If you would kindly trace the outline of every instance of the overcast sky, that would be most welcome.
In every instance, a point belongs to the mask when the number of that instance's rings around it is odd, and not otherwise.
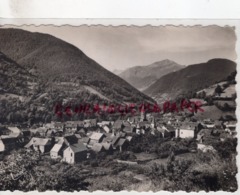
[[[192,27],[176,27],[172,26],[162,27],[164,26],[156,27],[147,26],[145,27],[126,27],[122,26],[118,27],[90,26],[92,27],[82,26],[78,27],[64,26],[60,27],[48,26],[42,26],[38,27],[32,26],[23,26],[19,28],[35,32],[41,32],[53,35],[76,46],[84,52],[88,56],[96,61],[101,65],[110,70],[118,69],[122,70],[137,65],[148,65],[154,62],[166,59],[169,59],[183,65],[188,65],[207,61],[213,58],[225,58],[235,60],[236,56],[235,48],[236,38],[234,28],[226,27],[219,27],[215,26],[203,27],[198,26]]]

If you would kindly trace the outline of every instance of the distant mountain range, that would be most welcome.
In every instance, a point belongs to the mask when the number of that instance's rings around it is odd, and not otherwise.
[[[145,90],[147,88],[152,84],[158,80],[158,79],[167,74],[181,69],[185,67],[185,66],[177,64],[176,62],[169,60],[162,60],[164,61],[159,61],[149,65],[143,66],[135,66],[125,70],[120,73],[119,76],[125,80],[133,86],[141,91]]]
[[[174,99],[181,96],[183,97],[190,93],[193,93],[205,88],[209,87],[209,86],[221,81],[226,80],[227,76],[229,76],[232,72],[236,71],[236,63],[232,61],[225,59],[212,59],[205,63],[190,65],[185,68],[168,74],[163,76],[154,83],[143,92],[153,98],[158,102],[161,102],[167,99]]]

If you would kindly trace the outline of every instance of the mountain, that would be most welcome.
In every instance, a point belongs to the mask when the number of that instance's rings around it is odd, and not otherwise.
[[[112,71],[115,75],[118,75],[124,71],[125,70],[115,69]]]
[[[218,82],[226,80],[226,79],[232,72],[236,71],[236,63],[232,61],[225,59],[212,59],[205,63],[190,65],[185,68],[175,72],[170,73],[162,77],[144,91],[145,94],[147,94],[156,100],[156,101],[161,102],[165,99],[176,99],[177,97],[184,96],[188,95],[190,93],[194,93],[198,91],[214,84]]]
[[[146,66],[136,66],[128,69],[119,74],[119,76],[125,80],[133,86],[141,91],[142,91],[148,87],[161,77],[171,72],[177,71],[178,70],[184,68],[184,66],[178,64],[172,61],[168,60],[165,60],[157,62]]]
[[[0,52],[0,89],[1,93],[5,92],[6,93],[11,93],[21,95],[19,94],[23,95],[27,91],[29,86],[28,85],[29,82],[34,80],[34,76],[28,72],[28,71],[12,60],[7,57],[7,56]]]
[[[34,33],[18,29],[0,29],[0,51],[21,65],[27,70],[39,78],[46,81],[46,85],[47,89],[53,89],[60,85],[64,82],[65,86],[67,82],[70,85],[87,86],[89,92],[94,91],[95,94],[102,94],[102,96],[106,96],[109,100],[114,101],[126,102],[133,101],[153,101],[149,97],[140,92],[130,85],[125,81],[104,68],[84,54],[81,50],[70,44],[52,36],[47,34],[38,33]],[[77,87],[73,89],[77,90]]]
[[[73,104],[77,105],[86,103],[95,104],[112,103],[117,104],[130,103],[155,102],[151,98],[137,90],[125,81],[104,68],[96,62],[87,56],[78,48],[51,35],[40,33],[34,33],[18,29],[0,29],[0,68],[1,80],[0,91],[0,109],[1,111],[0,122],[22,122],[28,119],[37,122],[48,122],[54,119],[54,108],[57,103],[69,104]],[[93,117],[89,115],[80,117]],[[68,121],[74,118],[67,118]]]

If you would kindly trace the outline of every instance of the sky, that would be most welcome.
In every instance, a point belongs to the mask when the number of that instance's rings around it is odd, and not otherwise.
[[[228,27],[210,26],[206,27],[196,26],[192,27],[174,26],[164,26],[154,27],[150,26],[138,27],[134,26],[130,27],[122,26],[117,27],[91,26],[92,27],[84,26],[73,27],[68,25],[59,27],[48,25],[43,25],[41,26],[25,26],[17,27],[25,30],[50,34],[76,46],[88,56],[110,71],[116,70],[124,70],[130,67],[141,65],[148,65],[158,61],[167,59],[172,60],[182,65],[189,65],[208,61],[213,58],[226,58],[232,60],[236,60],[236,53],[235,49],[236,39],[235,31],[233,27]]]

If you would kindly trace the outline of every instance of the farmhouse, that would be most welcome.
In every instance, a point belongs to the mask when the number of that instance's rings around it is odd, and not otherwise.
[[[191,122],[183,124],[180,127],[175,130],[175,137],[186,138],[192,138],[196,137],[198,128],[196,123],[189,123]]]
[[[59,137],[61,138],[56,138],[58,139],[56,143],[53,147],[50,152],[50,157],[53,159],[60,157],[58,156],[63,156],[63,150],[66,145],[64,141],[63,137]]]
[[[68,163],[70,164],[74,164],[78,162],[80,162],[84,160],[85,160],[90,157],[90,153],[88,151],[87,147],[82,143],[77,143],[79,144],[74,144],[69,146],[64,150],[63,155],[63,161]]]
[[[51,149],[52,145],[50,140],[46,138],[41,138],[33,137],[30,141],[25,147],[28,148],[32,147],[35,151],[40,151],[38,152],[44,153],[49,152]]]
[[[62,144],[55,144],[51,150],[50,153],[50,157],[53,159],[55,159],[59,157],[60,155],[61,157],[61,154],[62,150],[60,150],[64,147],[63,146]]]
[[[90,145],[94,145],[96,143],[101,143],[106,136],[102,133],[99,133],[93,132],[91,136],[90,137],[89,136],[90,140],[88,144]]]

